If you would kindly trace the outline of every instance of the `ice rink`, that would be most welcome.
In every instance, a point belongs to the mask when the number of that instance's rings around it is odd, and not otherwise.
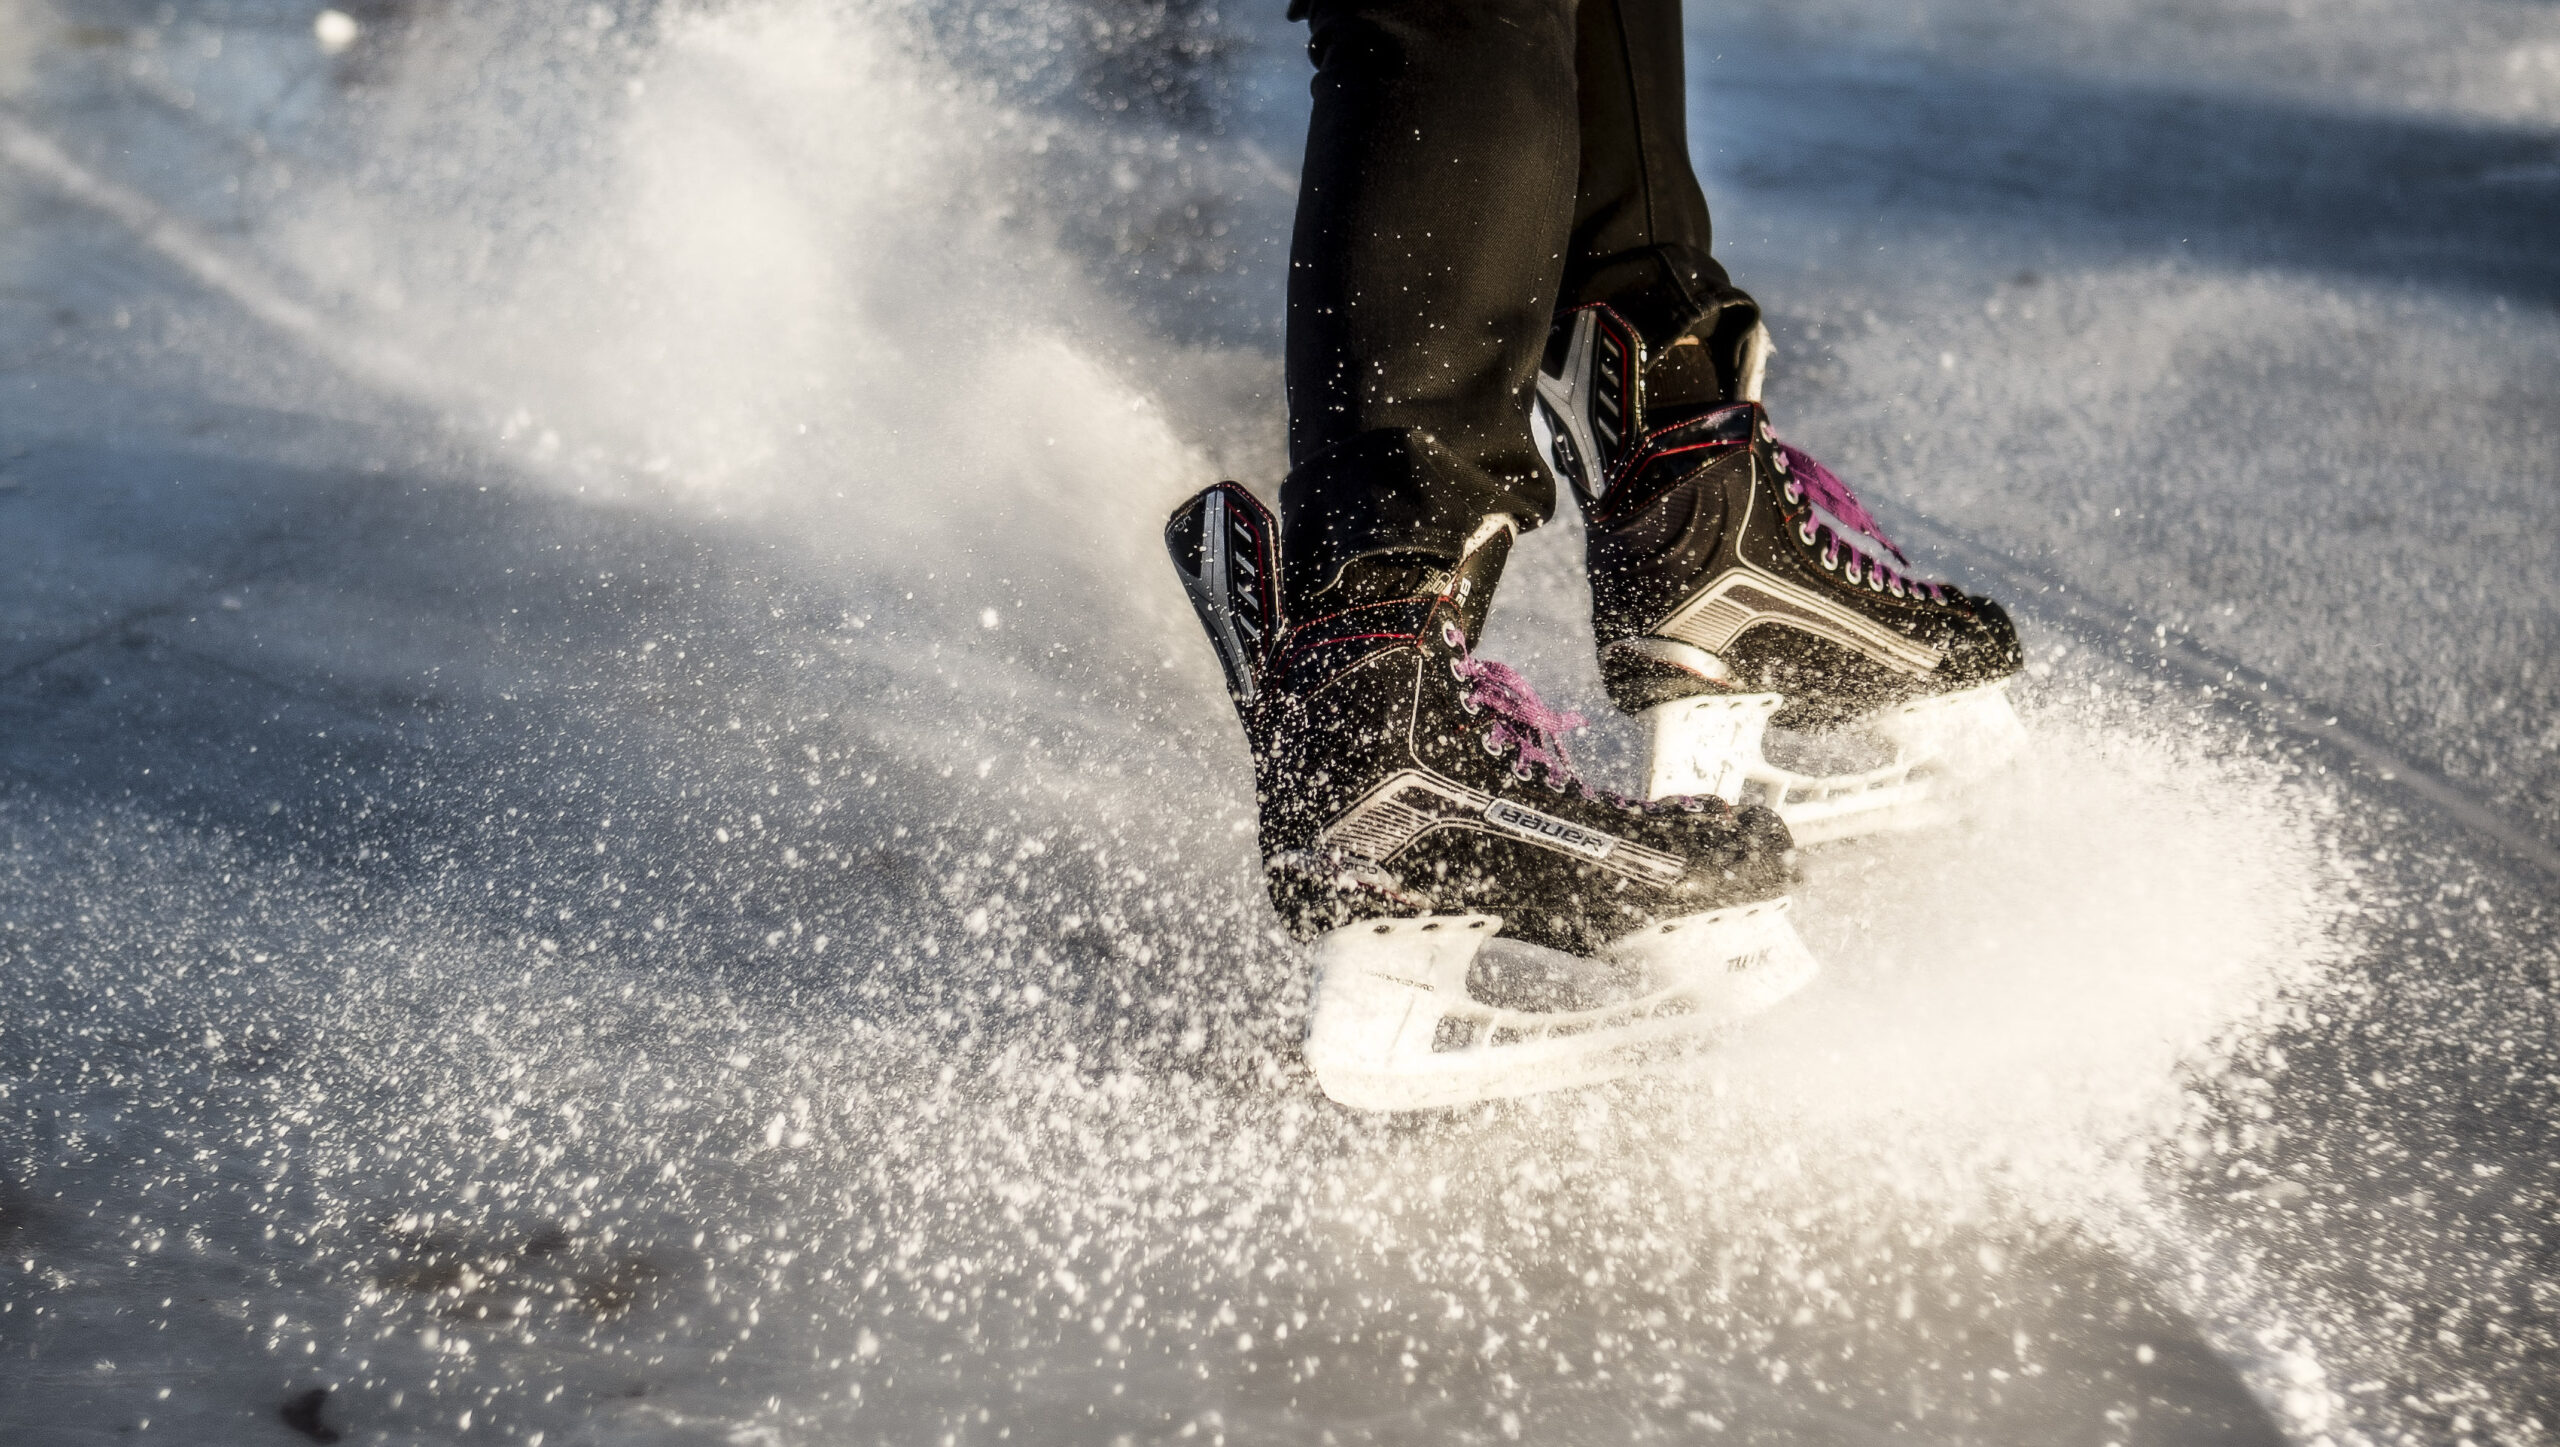
[[[2548,0],[1692,0],[1692,135],[1728,266],[1771,310],[1776,425],[1853,482],[1929,567],[2011,600],[2028,643],[2030,756],[1934,831],[1809,851],[1799,911],[1826,975],[1773,1016],[1670,1077],[1435,1117],[1361,1118],[1318,1096],[1296,1053],[1308,980],[1261,899],[1245,749],[1156,534],[1170,506],[1218,476],[1277,483],[1283,271],[1308,71],[1277,0],[1229,11],[1156,4],[372,0],[320,25],[308,0],[0,0],[0,1441],[14,1443],[1039,1444],[1459,1443],[2560,1444],[2560,14]],[[1487,645],[1592,717],[1584,757],[1630,783],[1639,742],[1600,697],[1570,516],[1523,542]]]

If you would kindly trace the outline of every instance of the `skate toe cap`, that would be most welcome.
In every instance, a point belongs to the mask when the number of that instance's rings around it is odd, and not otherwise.
[[[2004,605],[1989,598],[1967,595],[1971,617],[1951,629],[1941,646],[1945,655],[1939,671],[1953,682],[1966,686],[2010,676],[2023,666],[2024,658],[2015,625]]]

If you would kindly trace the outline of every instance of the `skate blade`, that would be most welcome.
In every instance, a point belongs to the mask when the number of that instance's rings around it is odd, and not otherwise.
[[[1613,944],[1609,963],[1638,970],[1652,987],[1633,998],[1596,1008],[1532,1011],[1486,1004],[1468,989],[1470,967],[1488,949],[1558,953],[1496,937],[1502,919],[1479,914],[1370,921],[1329,931],[1313,947],[1319,975],[1305,1056],[1326,1095],[1342,1105],[1373,1111],[1423,1110],[1594,1084],[1665,1065],[1739,1021],[1772,1006],[1808,983],[1819,967],[1794,930],[1786,898],[1667,920]]]
[[[1943,798],[1946,786],[1990,773],[2022,749],[2025,733],[2002,681],[1891,706],[1869,717],[1863,725],[1893,746],[1894,760],[1882,767],[1834,774],[1809,774],[1783,768],[1767,760],[1762,743],[1769,719],[1785,702],[1779,694],[1703,696],[1673,701],[1645,711],[1653,739],[1648,784],[1649,797],[1711,794],[1733,803],[1765,803],[1787,823],[1798,845],[1941,823],[1949,816]]]

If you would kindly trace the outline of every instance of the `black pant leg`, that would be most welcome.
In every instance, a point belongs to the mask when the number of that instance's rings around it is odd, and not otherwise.
[[[1287,354],[1292,472],[1281,490],[1283,530],[1293,593],[1324,587],[1355,556],[1402,550],[1452,557],[1487,515],[1505,512],[1532,528],[1552,513],[1554,488],[1526,430],[1528,389],[1556,299],[1575,208],[1578,163],[1574,0],[1317,0],[1310,8],[1314,103],[1293,240]]]
[[[1580,0],[1577,16],[1577,83],[1581,143],[1577,202],[1560,305],[1609,304],[1625,314],[1655,351],[1692,331],[1705,340],[1729,328],[1745,333],[1758,318],[1757,309],[1713,257],[1711,216],[1690,157],[1687,140],[1685,66],[1680,0]]]

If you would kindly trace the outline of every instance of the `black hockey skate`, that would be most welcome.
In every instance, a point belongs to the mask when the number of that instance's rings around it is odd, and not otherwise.
[[[1813,458],[1776,438],[1756,397],[1767,333],[1754,327],[1741,355],[1717,366],[1742,396],[1647,414],[1645,346],[1633,328],[1607,306],[1587,306],[1560,316],[1537,385],[1536,426],[1553,467],[1584,508],[1595,633],[1604,680],[1615,704],[1653,724],[1652,792],[1702,792],[1770,804],[1804,843],[1926,820],[1940,784],[2001,763],[2023,738],[2005,686],[2023,662],[2012,623],[1997,603],[1921,577],[1845,484]],[[1869,737],[1889,758],[1839,773],[1801,772],[1772,763],[1762,750],[1763,730],[1771,726]]]
[[[1594,789],[1573,771],[1562,736],[1581,721],[1548,709],[1506,666],[1474,657],[1473,646],[1513,533],[1508,518],[1492,521],[1454,567],[1389,570],[1320,618],[1283,620],[1276,523],[1244,488],[1224,483],[1185,503],[1167,526],[1168,545],[1226,672],[1254,759],[1269,894],[1291,931],[1314,944],[1320,972],[1306,1055],[1328,1095],[1358,1107],[1408,1110],[1613,1078],[1795,990],[1814,969],[1787,917],[1788,831],[1770,811],[1697,796],[1647,802]],[[1487,963],[1537,964],[1539,955],[1606,960],[1637,982],[1629,998],[1583,1008],[1529,1009],[1487,1001]]]

